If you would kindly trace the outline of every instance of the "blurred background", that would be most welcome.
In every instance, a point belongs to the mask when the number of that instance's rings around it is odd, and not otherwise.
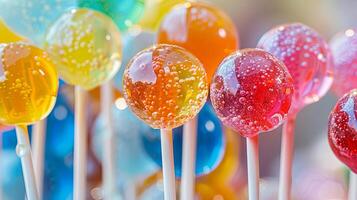
[[[349,0],[270,0],[266,1],[258,0],[209,0],[228,14],[233,20],[239,32],[240,48],[255,47],[260,37],[271,28],[283,23],[298,22],[304,23],[319,32],[328,42],[333,35],[348,28],[357,27],[357,12],[355,12],[357,1]],[[347,170],[333,155],[327,141],[327,123],[328,115],[338,98],[334,93],[330,92],[318,102],[304,108],[298,115],[295,136],[295,149],[293,183],[293,198],[299,200],[346,199]],[[120,126],[115,129],[126,129],[118,134],[118,178],[119,198],[126,199],[162,199],[162,185],[160,185],[160,163],[157,163],[155,137],[144,133],[154,132],[137,120],[126,107],[120,94],[120,77],[124,70],[120,70],[116,83],[116,105],[113,109],[114,116],[120,116],[123,111],[129,119],[119,119],[129,127],[140,127],[135,129]],[[63,200],[72,199],[73,136],[74,130],[73,119],[73,87],[63,84],[60,88],[58,100],[54,109],[47,122],[44,194],[44,199]],[[222,144],[215,144],[224,149],[222,153],[214,153],[217,158],[207,162],[209,167],[201,171],[214,172],[201,175],[197,180],[196,190],[201,199],[246,199],[245,188],[246,183],[245,144],[238,134],[227,132],[216,137],[224,137]],[[15,131],[6,129],[1,136],[3,150],[0,155],[1,189],[4,199],[13,200],[24,199],[24,189],[20,161],[16,156],[15,150],[16,144]],[[262,182],[262,200],[275,200],[278,187],[281,131],[281,127],[274,131],[260,135],[260,166]],[[99,104],[99,93],[98,89],[91,92],[91,109],[88,117],[90,138],[88,142],[90,147],[88,165],[88,199],[101,199],[101,172],[100,153],[102,146],[99,141],[102,133],[100,129]],[[135,53],[155,42],[155,31],[139,29],[135,26],[123,35],[124,45],[124,55],[122,68]],[[211,180],[227,182],[227,186],[222,188],[213,184]],[[140,13],[154,12],[144,6]],[[207,115],[203,122],[213,120],[214,116]],[[221,129],[220,124],[213,127]],[[212,130],[209,126],[205,126],[207,130]],[[203,151],[202,156],[206,155],[207,151]],[[7,2],[2,0],[0,6]]]

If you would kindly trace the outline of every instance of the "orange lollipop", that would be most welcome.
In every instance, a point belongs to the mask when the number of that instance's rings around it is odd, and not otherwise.
[[[158,32],[158,43],[174,44],[183,47],[195,55],[203,64],[207,73],[208,81],[209,83],[217,67],[226,56],[238,49],[238,35],[235,26],[229,17],[223,12],[214,6],[207,3],[199,2],[188,2],[186,3],[180,4],[173,8],[165,17]]]

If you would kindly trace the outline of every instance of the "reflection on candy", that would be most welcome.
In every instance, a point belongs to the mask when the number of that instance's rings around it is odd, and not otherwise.
[[[182,47],[186,49],[196,56],[203,64],[207,73],[208,81],[209,83],[220,62],[227,56],[238,48],[238,39],[237,32],[232,21],[227,15],[217,8],[207,3],[199,2],[188,2],[176,6],[166,15],[161,24],[158,34],[158,43],[174,44]]]
[[[177,4],[185,2],[185,0],[145,0],[145,7],[143,16],[141,19],[138,23],[138,24],[142,29],[147,30],[156,31],[158,28],[163,17]]]
[[[187,121],[195,116],[201,108],[206,100],[208,92],[206,74],[202,65],[197,58],[185,50],[179,47],[171,45],[158,45],[140,52],[131,60],[126,69],[124,75],[124,95],[127,102],[136,115],[152,127],[157,129],[170,128],[174,128],[183,124]]]
[[[61,77],[68,83],[74,85],[78,85],[86,89],[91,89],[112,78],[118,70],[120,66],[121,48],[120,34],[114,23],[106,16],[96,11],[84,9],[77,9],[64,14],[53,24],[48,33],[46,39],[45,47],[50,53]]]
[[[266,33],[260,40],[258,44],[258,48],[261,48],[271,53],[283,62],[286,66],[294,81],[294,89],[293,103],[291,112],[295,113],[301,109],[305,105],[319,100],[329,89],[332,83],[332,59],[330,51],[326,41],[316,32],[312,29],[300,23],[280,25]]]
[[[127,29],[134,24],[140,19],[144,9],[145,0],[78,0],[78,7],[84,7],[96,10],[105,14],[109,16],[117,25],[122,32]]]
[[[331,41],[330,45],[334,59],[334,77],[333,90],[339,97],[353,89],[357,88],[357,35],[356,33],[357,29],[349,29],[337,34]]]
[[[155,164],[145,152],[141,139],[142,132],[151,132],[154,130],[141,121],[127,108],[120,110],[114,106],[112,110],[113,118],[114,132],[115,148],[115,163],[118,173],[122,180],[131,180],[135,178],[147,175],[157,170],[157,166]],[[102,115],[99,115],[93,127],[93,133],[92,148],[97,158],[102,158],[103,146],[103,137],[107,134]]]
[[[223,133],[222,126],[219,120],[214,113],[213,109],[209,103],[206,103],[205,105],[198,115],[197,137],[196,160],[196,171],[195,169],[196,176],[201,176],[209,173],[217,167],[221,161],[224,154],[225,148],[226,139]],[[160,135],[160,133],[157,129],[156,131],[142,131],[143,135],[142,136],[143,145],[146,151],[151,157],[158,165],[162,166]],[[173,130],[173,139],[174,155],[175,173],[176,177],[181,177],[182,157],[183,128],[184,127],[178,127]]]
[[[330,146],[336,156],[345,164],[355,173],[357,173],[357,145],[356,141],[357,127],[357,90],[353,90],[346,94],[339,100],[329,116],[328,133],[328,138]]]
[[[1,18],[0,16],[0,43],[19,42],[17,41],[25,40],[19,36],[15,33],[8,27],[7,26]]]
[[[75,6],[75,0],[0,0],[1,9],[0,16],[11,29],[25,37],[30,39],[30,40],[38,45],[42,45],[45,39],[45,33],[51,24],[64,12]]]
[[[0,44],[0,122],[4,124],[9,124],[13,125],[18,124],[30,124],[45,118],[49,113],[53,107],[56,99],[58,86],[58,80],[57,73],[52,63],[45,52],[33,46],[22,43],[10,43],[8,44]]]
[[[293,85],[291,77],[284,65],[280,61],[270,54],[264,51],[256,49],[248,49],[239,51],[227,57],[221,64],[212,80],[211,87],[211,100],[218,116],[226,126],[230,127],[237,132],[246,137],[251,137],[261,132],[265,132],[273,129],[280,125],[285,117],[290,107],[293,93]]]
[[[138,52],[142,51],[142,50],[151,46],[155,43],[155,34],[150,32],[145,31],[135,32],[128,31],[123,37],[123,53],[122,64],[119,70],[119,71],[115,77],[115,86],[117,86],[122,92],[123,86],[123,77],[124,71],[131,58],[135,56]]]

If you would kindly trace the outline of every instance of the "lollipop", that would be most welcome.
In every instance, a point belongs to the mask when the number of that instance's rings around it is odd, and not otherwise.
[[[85,9],[77,9],[63,14],[52,26],[47,34],[45,46],[53,58],[57,68],[61,76],[67,83],[76,85],[75,109],[76,120],[75,143],[75,179],[74,199],[85,199],[86,153],[86,145],[87,137],[85,127],[85,111],[86,93],[83,89],[89,90],[111,79],[118,70],[120,65],[121,47],[120,34],[115,24],[106,16],[96,11]],[[112,91],[110,83],[106,83],[104,88],[106,96],[106,107],[111,107],[111,99]],[[112,170],[105,170],[106,173],[112,173]],[[105,178],[105,189],[107,184],[107,178]],[[110,112],[105,112],[109,114],[108,120],[110,121]],[[111,195],[107,189],[105,194]],[[108,148],[113,147],[109,142]],[[112,177],[114,176],[103,175],[106,177]]]
[[[344,32],[339,33],[331,40],[330,45],[333,57],[334,57],[334,81],[332,89],[339,97],[351,90],[357,88],[357,45],[357,36],[355,33],[356,29],[349,29]]]
[[[145,4],[145,0],[119,0],[121,1],[115,0],[78,0],[78,6],[93,9],[103,13],[109,16],[114,21],[121,31],[124,31],[137,22],[140,18],[143,12],[144,6]]]
[[[16,125],[16,132],[18,143],[16,150],[19,157],[21,158],[27,195],[28,200],[38,199],[36,184],[34,180],[34,174],[26,124],[27,125],[43,119],[47,116],[53,107],[56,99],[58,84],[58,79],[57,74],[52,63],[45,52],[31,45],[20,43],[0,44],[1,65],[0,72],[0,122],[5,124]]]
[[[332,57],[326,41],[314,30],[300,23],[294,23],[279,26],[269,31],[262,36],[257,46],[271,53],[283,62],[292,76],[293,77],[295,92],[294,92],[292,108],[289,112],[288,119],[284,127],[282,137],[282,141],[280,173],[279,200],[290,199],[291,175],[293,148],[294,128],[297,113],[305,106],[309,104],[317,101],[326,94],[332,83]]]
[[[245,49],[237,52],[229,56],[222,61],[212,80],[210,97],[217,114],[224,124],[247,138],[248,179],[249,187],[249,199],[259,199],[259,189],[258,182],[259,178],[258,143],[258,134],[262,132],[266,132],[274,129],[281,124],[287,113],[290,107],[293,94],[293,85],[291,77],[284,65],[276,58],[270,54],[264,51],[256,49]]]
[[[1,32],[0,39],[0,43],[2,43],[17,42],[23,40],[23,38],[19,36],[15,33],[8,27],[6,25],[0,17],[0,34]]]
[[[195,116],[201,108],[206,100],[208,92],[206,79],[207,79],[204,69],[198,59],[180,47],[169,45],[158,45],[140,52],[134,57],[128,65],[124,73],[124,95],[127,102],[136,115],[152,127],[161,129],[161,140],[163,164],[165,195],[165,199],[175,199],[175,188],[173,164],[172,139],[172,133],[171,129],[183,124]]]
[[[45,38],[45,34],[47,30],[50,26],[62,13],[75,5],[75,0],[30,0],[32,1],[24,0],[18,0],[14,1],[10,0],[0,0],[0,5],[2,5],[0,15],[9,27],[16,32],[29,39],[33,42],[38,45],[42,45]]]
[[[350,178],[350,182],[349,199],[357,199],[357,159],[357,145],[356,141],[357,127],[357,90],[352,90],[339,99],[336,105],[332,111],[329,116],[328,133],[328,138],[330,146],[335,155],[346,165],[350,168],[351,172]]]
[[[201,2],[189,2],[177,5],[166,15],[161,24],[158,34],[158,43],[174,44],[183,47],[193,53],[203,64],[207,73],[208,81],[209,83],[219,63],[227,56],[238,48],[238,41],[237,32],[231,19],[224,13],[213,5]]]

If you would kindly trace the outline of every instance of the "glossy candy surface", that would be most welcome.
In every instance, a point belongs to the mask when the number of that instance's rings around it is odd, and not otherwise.
[[[345,164],[355,173],[357,173],[357,145],[356,141],[357,131],[357,90],[353,90],[346,94],[339,100],[329,116],[328,137],[329,143],[331,148],[336,156]]]
[[[208,174],[218,166],[222,159],[225,153],[226,143],[226,138],[223,132],[223,128],[219,120],[215,114],[212,107],[209,103],[206,103],[198,115],[197,135],[196,158],[195,172],[196,176],[202,176]],[[145,150],[158,165],[162,166],[160,135],[160,131],[142,131],[142,144]],[[173,139],[174,155],[175,173],[176,177],[181,177],[182,159],[183,130],[183,127],[180,127],[173,129]]]
[[[327,42],[314,30],[300,23],[295,23],[278,26],[267,32],[260,40],[257,47],[266,50],[275,56],[283,62],[287,68],[293,79],[295,91],[294,94],[292,108],[290,112],[296,113],[306,105],[318,101],[329,89],[332,83],[332,57]]]
[[[161,21],[168,12],[177,4],[185,2],[185,0],[145,0],[145,7],[143,16],[138,23],[139,26],[143,29],[147,30],[156,31],[159,27]]]
[[[64,12],[74,7],[75,5],[75,0],[0,0],[1,9],[0,16],[5,21],[8,26],[16,32],[29,39],[33,42],[38,45],[42,45],[45,39],[45,35],[47,30],[54,21]]]
[[[144,9],[145,0],[78,0],[78,6],[92,9],[103,13],[109,16],[117,25],[122,32],[134,24],[140,19]]]
[[[157,129],[170,128],[174,128],[183,124],[196,115],[204,104],[206,100],[208,92],[207,79],[206,74],[202,65],[197,58],[185,50],[177,46],[169,45],[158,45],[139,52],[131,61],[128,65],[124,73],[124,95],[127,102],[136,115],[152,127]]]
[[[53,64],[49,58],[46,52],[33,46],[23,43],[11,43],[7,44],[0,44],[0,123],[11,125],[26,124],[30,124],[40,120],[46,117],[52,109],[55,103],[58,87],[58,78],[57,73]]]
[[[70,84],[80,86],[86,89],[91,89],[112,78],[119,69],[121,60],[121,43],[119,31],[110,18],[96,11],[85,9],[76,9],[62,15],[53,25],[47,34],[45,47],[48,51],[53,59],[54,63],[57,68],[61,78]]]
[[[285,117],[290,108],[293,92],[293,85],[291,77],[284,65],[276,58],[270,54],[262,50],[256,49],[245,49],[234,53],[227,57],[221,64],[212,80],[210,95],[213,106],[218,116],[224,124],[244,136],[249,137],[253,136],[261,132],[265,132],[273,129],[280,125]]]
[[[237,32],[233,23],[227,15],[217,8],[210,4],[198,2],[189,2],[175,6],[167,15],[166,15],[161,24],[158,34],[158,43],[174,44],[182,47],[186,49],[196,56],[201,61],[207,72],[208,81],[209,83],[218,66],[223,59],[238,48],[238,39]]]
[[[332,89],[339,97],[353,89],[357,88],[357,35],[356,33],[357,29],[349,29],[344,32],[338,33],[331,41],[330,45],[334,59],[334,81]]]

